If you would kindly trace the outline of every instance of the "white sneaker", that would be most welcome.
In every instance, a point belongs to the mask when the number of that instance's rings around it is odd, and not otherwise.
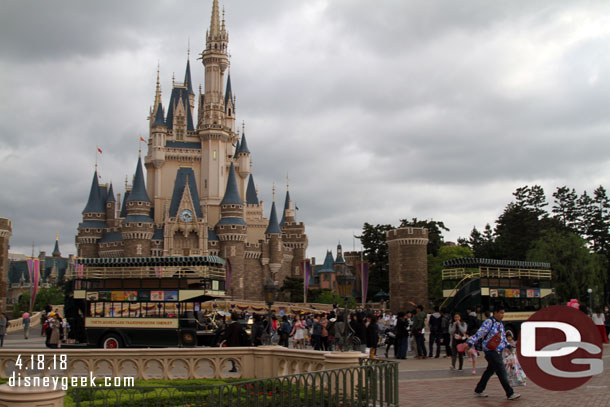
[[[510,397],[507,397],[507,400],[515,400],[519,399],[521,395],[517,393],[513,393]]]
[[[479,393],[475,392],[475,397],[485,398],[489,396],[488,395],[487,393],[483,391],[484,392]]]

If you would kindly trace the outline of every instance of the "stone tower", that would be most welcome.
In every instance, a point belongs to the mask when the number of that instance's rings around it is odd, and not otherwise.
[[[243,218],[244,205],[237,188],[235,169],[232,163],[229,170],[228,180],[223,200],[221,202],[221,220],[216,224],[215,231],[220,242],[219,255],[224,258],[229,260],[232,272],[231,274],[229,295],[241,298],[247,298],[248,287],[253,283],[246,274],[244,263],[245,244],[247,233],[247,225]]]
[[[305,234],[305,227],[303,222],[296,222],[295,217],[295,209],[287,187],[285,202],[280,227],[284,234],[284,246],[293,250],[293,257],[291,265],[290,274],[293,277],[303,277],[301,265],[306,256],[306,251],[308,244],[308,240]]]
[[[428,277],[427,256],[428,230],[424,228],[412,227],[403,227],[386,232],[386,239],[389,249],[390,308],[393,313],[414,308],[409,302],[424,306],[425,310],[429,308],[428,299]]]
[[[9,239],[12,233],[12,225],[10,220],[6,218],[0,218],[0,312],[6,311],[6,300],[8,293],[8,270],[9,272],[8,255]]]
[[[124,253],[125,257],[142,257],[151,256],[151,240],[154,233],[153,220],[150,216],[151,206],[152,204],[146,191],[141,159],[139,156],[133,184],[133,188],[125,200],[127,214],[121,226],[122,237],[124,242]]]

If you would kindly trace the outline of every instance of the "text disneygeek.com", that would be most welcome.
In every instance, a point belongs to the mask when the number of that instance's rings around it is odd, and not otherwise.
[[[52,387],[55,390],[60,389],[65,391],[70,387],[131,387],[135,386],[135,381],[133,377],[102,377],[98,378],[91,373],[87,376],[76,377],[55,376],[51,377],[47,376],[43,377],[35,376],[23,376],[19,373],[13,372],[8,381],[9,387],[21,387],[25,388],[32,387],[44,387],[48,388]]]

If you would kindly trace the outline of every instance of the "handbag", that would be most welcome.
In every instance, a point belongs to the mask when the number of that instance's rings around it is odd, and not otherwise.
[[[501,333],[501,331],[498,331],[487,343],[486,345],[487,349],[491,351],[495,351],[496,349],[500,344],[502,340]],[[494,321],[496,321],[495,319],[494,317]]]
[[[466,342],[462,342],[464,343],[461,343],[456,346],[458,353],[465,353],[468,348],[468,344]]]

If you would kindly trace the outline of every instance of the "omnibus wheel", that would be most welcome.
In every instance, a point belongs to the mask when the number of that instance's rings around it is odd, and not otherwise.
[[[196,334],[192,331],[182,331],[181,334],[181,342],[182,346],[187,347],[192,347],[196,346],[197,342],[197,338]]]
[[[116,334],[107,334],[102,340],[102,348],[107,349],[114,349],[121,348],[123,347],[121,338]]]

